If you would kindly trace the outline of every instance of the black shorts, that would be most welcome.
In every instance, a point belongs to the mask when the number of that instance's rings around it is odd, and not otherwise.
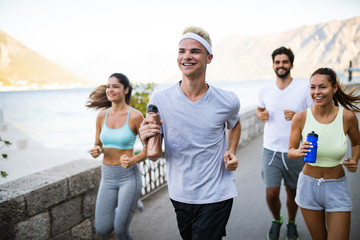
[[[175,209],[180,234],[184,240],[221,240],[223,236],[226,236],[226,225],[228,221],[232,207],[233,199],[229,199],[221,202],[212,203],[208,204],[188,204],[176,201],[171,199],[173,205]]]

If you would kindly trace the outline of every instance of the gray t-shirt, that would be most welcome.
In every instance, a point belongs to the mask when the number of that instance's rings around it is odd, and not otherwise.
[[[151,96],[149,104],[153,104],[158,107],[160,117],[163,122],[162,131],[164,138],[165,149],[167,164],[167,179],[170,198],[176,201],[192,204],[202,204],[218,202],[238,196],[234,180],[233,172],[227,171],[224,164],[223,155],[227,149],[226,132],[226,126],[229,130],[234,127],[239,119],[240,102],[238,98],[234,93],[217,88],[210,85],[208,90],[202,98],[195,102],[190,101],[183,93],[180,88],[180,82],[173,86],[156,92]]]

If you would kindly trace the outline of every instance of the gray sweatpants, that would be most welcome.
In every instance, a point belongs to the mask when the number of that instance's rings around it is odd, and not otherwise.
[[[123,240],[133,239],[129,230],[129,226],[138,200],[140,196],[142,184],[140,171],[137,165],[132,166],[129,168],[124,168],[120,165],[116,166],[111,166],[103,164],[102,167],[102,175],[97,197],[95,215],[95,226],[97,234],[104,236],[110,234],[115,230],[118,239],[125,239]]]

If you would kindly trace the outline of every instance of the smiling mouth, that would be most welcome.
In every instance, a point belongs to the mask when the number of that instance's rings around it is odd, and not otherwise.
[[[192,66],[196,64],[192,63],[184,63],[181,65],[186,66]]]

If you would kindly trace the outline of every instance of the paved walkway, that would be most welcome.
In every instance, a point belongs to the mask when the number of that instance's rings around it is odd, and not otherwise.
[[[261,172],[262,137],[258,136],[246,146],[238,150],[237,155],[240,161],[239,167],[235,173],[237,186],[239,197],[235,199],[232,211],[227,228],[227,237],[223,240],[241,240],[265,239],[271,224],[272,217],[267,207],[265,199],[265,188],[262,183]],[[132,221],[130,228],[135,240],[182,240],[178,232],[176,219],[174,210],[168,196],[167,188],[164,188],[152,196],[144,200],[145,208],[143,212],[136,212]],[[351,234],[351,240],[360,239],[360,228],[358,227],[360,223],[360,189],[358,185],[360,182],[360,170],[355,173],[347,174],[349,184],[352,191],[353,203]],[[296,219],[300,239],[306,240],[311,238],[308,232],[300,211],[299,210]],[[282,208],[281,211],[284,217],[284,221],[287,221],[287,214],[285,202],[285,190],[282,186],[281,193]],[[285,239],[286,235],[286,224],[282,225],[280,239]]]

